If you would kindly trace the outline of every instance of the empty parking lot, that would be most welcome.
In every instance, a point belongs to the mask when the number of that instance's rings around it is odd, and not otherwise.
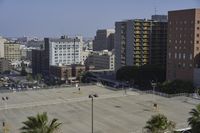
[[[6,93],[0,94],[0,97],[8,96],[9,98],[5,107],[5,103],[1,99],[0,106],[0,121],[6,120],[9,128],[12,133],[19,133],[19,128],[22,127],[21,122],[26,120],[26,116],[35,115],[38,113],[47,112],[50,118],[58,118],[61,123],[62,121],[61,132],[64,133],[87,133],[91,132],[91,99],[88,98],[88,95],[92,93],[96,93],[100,96],[94,99],[94,133],[131,133],[142,132],[142,127],[144,127],[146,122],[152,115],[157,113],[161,113],[165,115],[171,120],[177,123],[177,127],[187,127],[187,119],[189,116],[188,112],[200,101],[185,97],[166,98],[158,96],[154,96],[150,94],[143,94],[132,91],[128,91],[126,96],[123,91],[115,91],[92,85],[94,86],[87,86],[81,87],[80,93],[76,87],[68,88],[60,88],[48,90],[32,91],[10,93]],[[159,110],[155,111],[152,106],[155,101],[158,105],[158,109]],[[2,128],[2,123],[0,127]]]

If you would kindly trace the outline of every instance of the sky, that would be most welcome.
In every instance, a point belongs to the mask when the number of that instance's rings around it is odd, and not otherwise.
[[[167,12],[171,10],[175,10],[193,8],[200,8],[200,0],[0,0],[0,36],[11,37],[20,37],[24,36],[35,37],[53,37],[63,35],[68,35],[72,36],[77,35],[81,35],[85,37],[93,37],[98,29],[114,28],[115,22],[127,19],[142,18],[150,18],[155,12],[155,6],[156,8],[156,14],[162,14],[167,15]]]

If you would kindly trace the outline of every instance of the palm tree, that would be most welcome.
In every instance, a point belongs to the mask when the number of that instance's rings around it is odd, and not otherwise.
[[[22,132],[20,133],[55,133],[60,128],[61,124],[61,123],[56,122],[59,120],[54,118],[54,119],[50,121],[52,122],[48,122],[48,117],[46,112],[44,112],[41,114],[38,113],[36,117],[35,116],[31,116],[27,117],[29,119],[26,121],[21,123],[23,123],[25,125],[21,128]]]
[[[197,105],[195,109],[193,109],[188,113],[192,116],[189,118],[188,119],[188,123],[191,127],[192,129],[192,133],[199,133],[200,127],[200,104],[198,105]]]
[[[175,123],[171,121],[168,120],[167,117],[161,114],[156,115],[152,116],[150,120],[148,120],[146,124],[145,129],[147,129],[147,132],[150,133],[164,133],[168,131],[172,131],[175,127]]]

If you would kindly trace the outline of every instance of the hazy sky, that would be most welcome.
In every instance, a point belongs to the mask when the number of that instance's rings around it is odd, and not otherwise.
[[[59,36],[63,34],[70,35],[82,35],[86,37],[90,37],[94,36],[97,29],[108,28],[114,28],[115,21],[119,21],[124,19],[141,18],[150,18],[151,14],[155,14],[155,6],[157,9],[157,14],[167,14],[167,11],[171,10],[191,8],[195,8],[200,7],[200,0],[0,0],[0,35],[9,37],[30,36],[46,37]]]

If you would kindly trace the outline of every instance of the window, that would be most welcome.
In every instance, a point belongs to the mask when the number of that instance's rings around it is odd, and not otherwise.
[[[187,21],[185,19],[184,24],[187,24]]]
[[[199,41],[196,41],[197,44],[199,44]]]
[[[183,53],[183,59],[185,59],[185,53]]]
[[[189,64],[190,69],[192,66],[192,64]]]
[[[179,53],[179,59],[181,59],[181,53]]]
[[[183,63],[183,69],[185,67],[185,63]]]
[[[199,51],[199,47],[196,47],[196,50]]]
[[[199,37],[199,34],[197,34],[197,37]]]
[[[170,60],[171,57],[171,53],[168,53],[169,57]]]
[[[197,28],[198,31],[200,28],[198,27]]]
[[[190,60],[192,60],[192,54],[190,54]]]
[[[177,57],[177,53],[175,53],[175,60]]]
[[[181,63],[178,63],[178,67],[180,68],[181,67]]]
[[[200,23],[199,19],[197,22],[198,25]]]
[[[177,49],[177,46],[175,46],[175,49]]]

